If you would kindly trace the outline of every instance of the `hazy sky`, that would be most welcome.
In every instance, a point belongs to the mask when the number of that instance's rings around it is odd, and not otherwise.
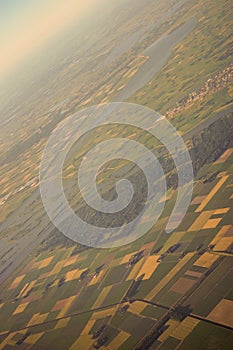
[[[67,27],[73,24],[74,22],[84,18],[86,14],[95,13],[96,7],[101,5],[104,0],[0,0],[0,40],[1,44],[0,65],[0,77],[3,78],[20,65],[24,60],[29,58],[40,48],[48,44],[49,40],[53,39]]]

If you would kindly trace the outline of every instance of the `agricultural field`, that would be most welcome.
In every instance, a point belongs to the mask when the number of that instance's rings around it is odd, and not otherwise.
[[[26,98],[18,92],[13,103],[11,98],[3,100],[0,112],[12,117],[0,129],[0,350],[89,350],[93,349],[118,350],[230,350],[233,342],[233,159],[233,97],[232,32],[232,1],[172,0],[156,1],[126,0],[132,7],[130,14],[126,11],[124,1],[113,0],[117,10],[113,22],[108,17],[109,11],[106,7],[106,21],[95,23],[97,29],[84,36],[70,36],[60,49],[68,54],[64,57],[51,49],[59,63],[44,73],[46,78],[31,79],[28,89],[31,95]],[[166,117],[182,136],[190,153],[194,171],[194,190],[191,203],[183,220],[173,233],[166,233],[165,229],[177,198],[177,178],[173,162],[159,141],[154,139],[150,133],[134,127],[117,126],[112,124],[99,127],[84,135],[70,151],[62,169],[62,184],[71,208],[88,222],[103,224],[106,218],[85,207],[77,183],[77,173],[86,153],[93,147],[111,138],[121,137],[143,144],[156,155],[163,168],[167,183],[167,193],[164,210],[159,219],[145,235],[117,248],[93,248],[76,243],[63,235],[51,222],[41,200],[39,179],[40,163],[45,145],[54,128],[67,117],[80,110],[98,104],[124,101],[149,107]],[[97,175],[96,186],[103,199],[111,201],[116,197],[115,185],[119,179],[128,179],[139,192],[128,212],[135,217],[144,204],[146,184],[141,169],[125,159],[114,159],[103,166]],[[111,216],[108,222],[125,224],[129,218],[120,213],[118,219]],[[140,222],[142,226],[154,221],[153,215],[149,215]],[[158,47],[164,54],[160,61]],[[50,172],[56,171],[51,163]],[[73,45],[76,39],[80,46]]]
[[[34,255],[4,283],[0,296],[0,336],[1,342],[0,349],[12,349],[19,343],[19,349],[47,349],[51,346],[55,349],[92,349],[94,345],[101,344],[103,349],[123,349],[136,348],[146,339],[156,334],[152,349],[191,349],[205,349],[213,343],[216,350],[219,343],[223,349],[230,349],[233,323],[231,308],[233,310],[232,287],[229,283],[233,278],[232,261],[233,230],[230,222],[233,212],[232,198],[233,156],[232,148],[228,148],[216,161],[204,166],[197,176],[192,204],[181,226],[171,235],[164,233],[163,229],[159,229],[168,217],[162,217],[155,227],[142,239],[120,249],[98,249],[90,248],[79,253],[75,253],[75,245],[68,248],[59,247]],[[129,264],[132,256],[136,256],[130,266]],[[175,246],[175,250],[168,249]]]

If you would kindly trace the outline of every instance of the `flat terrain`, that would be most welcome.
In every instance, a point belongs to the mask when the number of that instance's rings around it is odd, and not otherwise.
[[[118,350],[140,349],[179,350],[231,349],[233,338],[233,226],[233,187],[232,98],[233,94],[232,39],[232,5],[230,0],[154,1],[133,1],[131,14],[126,9],[120,1],[113,21],[107,20],[97,24],[94,31],[89,32],[83,41],[70,32],[53,62],[55,69],[50,69],[28,86],[28,91],[21,92],[15,81],[15,94],[3,97],[0,112],[6,116],[1,125],[0,138],[0,350],[20,349],[51,350],[90,350],[94,348]],[[90,219],[99,217],[83,210],[83,202],[76,185],[76,177],[80,162],[87,151],[100,142],[118,136],[143,143],[158,156],[165,170],[168,188],[165,208],[157,223],[142,237],[132,243],[116,248],[100,249],[81,246],[66,238],[53,226],[44,210],[39,193],[39,166],[44,147],[53,129],[65,118],[86,107],[113,101],[127,101],[147,106],[166,116],[182,135],[190,152],[195,171],[194,190],[192,201],[183,221],[171,235],[164,231],[177,197],[175,169],[166,153],[157,140],[140,130],[109,126],[90,132],[70,153],[63,168],[63,182],[66,195],[73,209]],[[115,160],[103,166],[97,178],[98,191],[110,201],[115,197],[114,185],[120,178],[128,178],[137,184],[137,189],[143,190],[144,181],[139,170],[130,162]],[[139,201],[136,196],[135,213]],[[79,39],[77,47],[72,43]],[[152,216],[145,221],[154,221]]]

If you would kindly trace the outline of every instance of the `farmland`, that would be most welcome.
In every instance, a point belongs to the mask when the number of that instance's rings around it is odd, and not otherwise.
[[[20,349],[25,350],[89,350],[94,349],[131,350],[186,350],[213,349],[230,350],[233,339],[233,225],[233,143],[232,84],[233,76],[231,52],[232,13],[230,0],[161,1],[156,6],[154,1],[145,1],[145,6],[135,0],[135,7],[128,17],[120,0],[115,18],[116,27],[108,20],[99,23],[95,31],[82,38],[78,48],[74,49],[72,39],[63,48],[67,55],[59,68],[50,70],[43,86],[34,84],[29,96],[17,107],[6,99],[1,108],[7,114],[6,100],[18,116],[1,125],[0,194],[0,350]],[[117,222],[123,223],[137,215],[144,203],[147,186],[140,168],[126,160],[114,159],[100,168],[96,183],[98,191],[105,200],[112,201],[116,196],[115,186],[120,179],[128,179],[137,191],[133,202],[125,216],[120,212],[117,220],[113,215],[107,219],[86,206],[77,185],[77,172],[86,153],[101,142],[120,136],[146,145],[158,158],[165,172],[168,188],[164,209],[159,219],[144,236],[122,246],[102,249],[84,246],[65,237],[51,222],[42,204],[39,188],[39,168],[44,147],[53,129],[68,116],[84,108],[97,104],[122,100],[149,107],[166,116],[182,136],[190,153],[194,170],[194,189],[191,203],[181,224],[171,233],[166,233],[165,229],[177,198],[177,177],[173,162],[160,143],[141,129],[110,124],[92,130],[76,143],[65,160],[62,178],[65,193],[74,212],[99,227],[107,222],[111,228]],[[164,51],[160,64],[152,69],[154,59],[158,59],[158,41]],[[155,221],[152,214],[141,221],[142,226]],[[175,40],[166,47],[165,43],[175,35]],[[150,73],[144,81],[145,66]]]
[[[5,281],[1,294],[1,349],[13,346],[27,335],[23,342],[27,348],[33,345],[33,349],[47,349],[51,343],[54,349],[76,349],[78,345],[85,349],[90,349],[100,339],[105,339],[104,347],[116,348],[116,344],[120,344],[118,349],[126,349],[139,343],[150,334],[163,319],[164,325],[152,348],[170,348],[187,349],[195,336],[194,346],[198,349],[200,338],[204,349],[211,340],[211,334],[215,334],[218,343],[223,336],[226,350],[232,335],[232,320],[229,311],[233,306],[232,295],[232,286],[228,284],[232,277],[232,229],[228,222],[228,218],[232,213],[232,170],[233,154],[228,148],[229,157],[220,156],[217,160],[205,166],[197,176],[193,200],[183,224],[189,226],[185,232],[176,231],[171,235],[157,232],[160,222],[154,227],[145,246],[142,241],[143,254],[141,259],[130,267],[126,265],[137,249],[138,241],[126,247],[128,253],[121,257],[117,248],[105,250],[91,248],[75,254],[75,247],[66,248],[58,247],[52,250],[34,255],[24,267]],[[205,224],[216,216],[220,219],[212,232],[212,228]],[[221,249],[217,249],[224,238],[231,238],[231,243]],[[216,166],[219,172],[218,176],[210,183],[205,181],[216,172]],[[181,246],[169,254],[168,248],[179,242]],[[219,190],[222,194],[220,206],[216,199]],[[158,240],[164,244],[154,253]],[[83,279],[79,278],[88,266],[89,270]],[[96,269],[102,261],[99,275],[95,275]],[[104,326],[99,336],[95,339],[95,333]],[[165,257],[158,263],[158,258],[162,253]],[[195,337],[196,331],[200,333],[200,337]],[[205,336],[205,340],[201,339],[202,331]],[[160,217],[161,222],[168,218]],[[60,342],[54,343],[55,337]],[[173,312],[179,307],[181,311]],[[203,213],[207,219],[203,220]],[[208,332],[204,333],[207,326]]]

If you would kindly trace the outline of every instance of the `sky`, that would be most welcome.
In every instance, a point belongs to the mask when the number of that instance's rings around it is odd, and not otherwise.
[[[44,47],[61,33],[75,22],[83,19],[86,15],[95,14],[95,12],[104,0],[0,0],[0,41],[1,45],[0,64],[0,79],[5,77],[22,64],[39,49]]]

